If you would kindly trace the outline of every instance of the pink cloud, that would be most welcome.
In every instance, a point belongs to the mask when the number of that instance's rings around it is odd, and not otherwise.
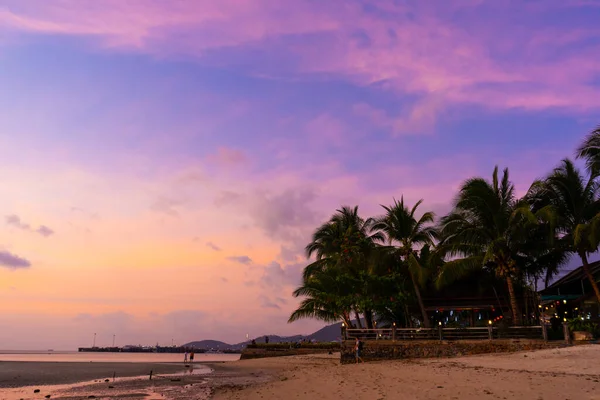
[[[208,161],[211,163],[215,163],[221,166],[231,167],[232,166],[237,166],[245,163],[249,161],[247,155],[242,151],[237,149],[226,147],[219,147],[216,152],[208,157]]]
[[[384,89],[414,96],[415,102],[397,115],[377,115],[371,111],[366,112],[374,123],[387,127],[396,135],[430,131],[440,114],[454,104],[472,104],[500,110],[517,108],[531,110],[554,108],[586,112],[598,108],[600,93],[589,84],[600,76],[600,61],[596,55],[600,50],[595,46],[555,56],[560,49],[576,47],[581,41],[600,39],[600,29],[594,26],[550,27],[542,24],[513,27],[510,17],[517,11],[510,2],[459,1],[430,4],[426,2],[403,4],[387,0],[378,2],[367,12],[360,2],[318,3],[305,1],[281,2],[266,0],[243,1],[227,0],[215,2],[177,1],[176,2],[107,0],[102,2],[66,0],[50,2],[35,0],[24,2],[12,0],[0,12],[0,24],[12,29],[38,33],[89,36],[97,37],[104,46],[112,48],[132,48],[161,57],[180,54],[206,59],[206,51],[245,46],[259,46],[280,56],[291,53],[295,61],[293,65],[283,64],[291,73],[321,73],[336,74],[361,85],[378,84]],[[584,1],[567,5],[557,0],[544,3],[544,10],[533,4],[523,8],[522,13],[560,12],[566,7],[574,8],[591,6]],[[296,40],[289,44],[281,45],[288,35],[308,35],[305,40]],[[255,60],[258,72],[269,73],[268,67]],[[456,12],[466,20],[459,23],[448,18]],[[328,133],[337,136],[335,126]],[[315,120],[316,125],[331,122]],[[485,6],[487,13],[479,14]]]

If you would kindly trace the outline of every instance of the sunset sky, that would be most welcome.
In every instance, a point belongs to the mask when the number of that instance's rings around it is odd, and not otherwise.
[[[7,348],[67,349],[91,345],[94,332],[99,346],[110,345],[114,333],[118,344],[168,344],[215,338],[234,343],[256,335],[309,333],[324,325],[315,321],[285,322],[298,301],[290,295],[306,262],[303,250],[313,229],[343,204],[358,205],[364,216],[378,214],[381,206],[403,195],[410,204],[423,197],[423,208],[445,213],[461,180],[476,175],[490,176],[495,165],[509,168],[520,193],[565,157],[571,157],[584,135],[600,123],[600,0],[491,1],[347,0],[0,0],[0,343]]]

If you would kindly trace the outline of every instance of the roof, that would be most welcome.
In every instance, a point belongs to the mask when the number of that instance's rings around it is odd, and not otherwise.
[[[545,298],[551,296],[571,296],[575,295],[582,296],[591,292],[592,292],[592,287],[584,271],[582,265],[564,276],[546,288],[540,291],[540,294]],[[591,274],[595,277],[596,282],[598,282],[600,274],[600,260],[589,264]]]

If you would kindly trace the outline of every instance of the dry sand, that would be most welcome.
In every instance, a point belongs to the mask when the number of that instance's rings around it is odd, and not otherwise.
[[[587,345],[567,348],[544,350],[533,352],[429,360],[378,362],[356,365],[339,365],[339,356],[302,356],[240,361],[227,366],[230,370],[247,371],[261,371],[272,376],[271,382],[241,389],[234,387],[216,389],[214,400],[247,399],[315,399],[322,400],[345,399],[349,400],[360,399],[450,399],[471,400],[488,399],[579,400],[600,399],[600,345]]]

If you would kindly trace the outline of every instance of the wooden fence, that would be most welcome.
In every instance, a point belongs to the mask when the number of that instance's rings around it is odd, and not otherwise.
[[[490,326],[484,327],[448,328],[442,326],[435,328],[395,328],[373,329],[342,329],[342,336],[345,340],[359,338],[363,340],[481,340],[504,339],[542,339],[547,340],[546,326],[519,326],[502,328]]]

